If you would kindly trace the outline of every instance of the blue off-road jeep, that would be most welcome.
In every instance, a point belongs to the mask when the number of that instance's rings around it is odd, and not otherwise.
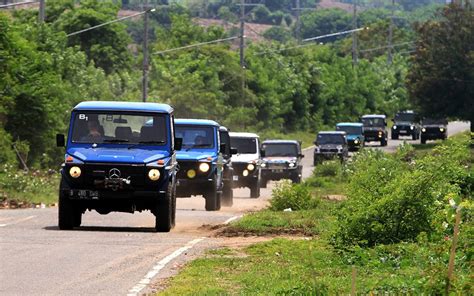
[[[175,119],[175,136],[182,139],[182,150],[177,153],[177,160],[179,165],[177,197],[190,197],[194,195],[202,195],[205,199],[205,209],[208,211],[216,211],[221,209],[221,201],[224,184],[223,176],[224,164],[223,154],[225,151],[225,144],[221,142],[219,135],[220,125],[216,122],[211,120],[197,119]]]
[[[364,140],[365,140],[363,132],[363,124],[361,123],[351,123],[347,122],[349,123],[338,123],[336,126],[336,131],[341,131],[346,132],[346,136],[348,147],[350,151],[356,151],[363,147],[364,145]]]
[[[168,232],[175,225],[176,199],[176,182],[177,166],[175,150],[179,149],[180,141],[175,139],[173,128],[173,109],[166,104],[119,102],[84,102],[77,105],[72,112],[67,142],[64,135],[57,135],[57,146],[66,146],[65,162],[62,166],[59,199],[59,229],[69,229],[80,226],[83,213],[87,210],[95,210],[101,214],[107,214],[112,211],[127,212],[150,210],[156,217],[155,229],[160,232]]]

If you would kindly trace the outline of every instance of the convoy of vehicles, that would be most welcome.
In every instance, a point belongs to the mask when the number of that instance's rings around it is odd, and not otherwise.
[[[66,148],[65,160],[62,166],[59,196],[58,224],[60,229],[65,230],[80,226],[85,211],[94,210],[103,215],[113,211],[126,212],[149,210],[155,215],[155,229],[159,232],[168,232],[174,227],[176,218],[176,197],[204,196],[206,211],[218,211],[222,206],[233,206],[233,188],[249,187],[251,199],[260,197],[260,187],[265,188],[270,180],[290,179],[294,184],[302,181],[302,157],[301,142],[293,140],[267,140],[261,143],[258,135],[253,133],[231,132],[225,127],[212,120],[198,119],[175,119],[172,108],[167,104],[119,102],[84,102],[77,105],[72,111],[67,140],[63,134],[56,135],[57,145]],[[336,130],[319,132],[316,137],[313,162],[315,166],[325,160],[338,159],[342,162],[348,158],[349,150],[356,151],[362,148],[366,142],[377,141],[383,146],[387,145],[386,115],[363,115],[360,123],[343,122],[336,125]],[[414,111],[401,111],[395,115],[391,135],[392,139],[397,139],[401,136],[411,136],[414,140],[420,138],[423,145],[428,140],[447,139],[447,120],[424,119],[420,126]]]
[[[346,132],[342,131],[324,131],[318,133],[316,140],[314,142],[315,146],[314,153],[313,164],[316,165],[321,163],[325,160],[338,159],[342,162],[348,158],[348,145],[346,137]]]
[[[361,117],[361,121],[363,125],[364,136],[365,142],[380,142],[380,146],[387,146],[388,140],[387,121],[385,115],[375,114],[370,115],[365,115]]]
[[[236,149],[236,154],[232,156],[232,162],[234,170],[233,183],[234,188],[248,187],[250,190],[250,198],[257,198],[260,196],[261,178],[261,165],[260,147],[259,136],[253,133],[232,132],[230,135],[232,147]]]
[[[391,129],[391,139],[396,140],[400,138],[398,137],[404,136],[408,136],[412,138],[412,140],[418,140],[420,136],[420,125],[417,118],[418,117],[416,113],[412,111],[401,111],[396,113],[395,117],[393,119],[393,125]]]
[[[357,151],[363,147],[364,145],[365,140],[363,130],[363,124],[361,123],[338,123],[336,126],[336,131],[341,131],[346,133],[346,137],[348,148],[351,151]]]
[[[294,183],[300,183],[302,178],[302,166],[301,161],[304,156],[301,151],[301,144],[299,141],[291,140],[267,140],[262,143],[261,152],[262,156],[261,173],[261,187],[266,188],[268,180],[274,180],[289,179]]]
[[[223,149],[225,145],[221,145],[219,134],[220,125],[216,122],[211,120],[195,119],[175,119],[175,129],[176,137],[182,139],[182,149],[178,151],[176,156],[179,166],[179,170],[177,174],[178,185],[177,192],[177,197],[189,197],[197,195],[202,195],[205,199],[205,209],[208,211],[218,211],[221,207],[221,199],[224,185],[223,174],[224,165],[223,154]]]
[[[421,124],[421,133],[420,140],[421,144],[425,144],[427,140],[434,140],[438,139],[445,140],[447,137],[447,125],[448,123],[446,119],[432,119],[428,118],[423,120]]]
[[[72,111],[67,142],[64,135],[57,135],[57,146],[66,147],[65,161],[62,167],[59,194],[58,224],[60,229],[70,229],[81,225],[82,215],[86,210],[95,210],[102,215],[113,211],[126,212],[149,210],[156,216],[155,227],[157,231],[168,232],[175,225],[176,199],[176,176],[177,172],[176,151],[180,149],[180,141],[176,141],[173,128],[173,109],[166,104],[117,102],[84,102],[77,105]]]

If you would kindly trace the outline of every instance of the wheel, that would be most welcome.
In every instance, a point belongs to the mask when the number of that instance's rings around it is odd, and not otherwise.
[[[58,226],[60,230],[70,230],[74,227],[77,222],[75,224],[75,215],[73,203],[70,199],[62,194],[61,189],[69,188],[63,179],[61,179],[60,184],[59,198],[58,213]]]
[[[399,135],[397,134],[392,134],[391,137],[392,140],[398,140],[399,139]]]
[[[221,192],[219,192],[217,186],[216,182],[217,182],[215,178],[211,189],[208,190],[204,197],[205,197],[205,207],[206,211],[216,211],[220,210],[221,204]]]
[[[380,143],[380,145],[384,147],[387,146],[387,139],[385,138],[383,138]]]
[[[422,137],[421,138],[421,142],[420,140],[421,144],[426,144],[426,139]]]
[[[297,184],[301,183],[301,176],[295,176],[291,178],[292,182],[292,183]]]
[[[250,198],[259,198],[260,196],[260,189],[261,185],[260,184],[261,180],[258,179],[258,180],[252,182],[251,186],[250,187]]]
[[[175,184],[173,191],[173,196],[172,200],[173,204],[172,213],[172,227],[173,229],[176,223],[176,201],[177,203],[176,196],[176,186]]]
[[[159,200],[156,204],[155,217],[155,228],[157,232],[169,232],[173,227],[173,222],[175,215],[176,207],[175,209],[176,201],[176,196],[172,186],[171,182],[169,182],[165,197],[163,200]]]
[[[82,211],[77,209],[74,210],[73,225],[75,227],[79,227],[81,225],[82,221]]]
[[[412,140],[417,140],[417,135],[418,134],[414,133],[412,135]]]
[[[224,185],[222,196],[222,201],[221,199],[222,206],[228,207],[232,207],[233,203],[233,192],[232,187],[233,187],[231,182],[227,183],[229,184]]]

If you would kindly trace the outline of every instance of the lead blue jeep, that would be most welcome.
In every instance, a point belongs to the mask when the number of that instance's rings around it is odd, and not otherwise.
[[[65,230],[80,226],[83,213],[87,210],[95,210],[101,214],[107,214],[112,211],[127,212],[149,210],[156,216],[155,227],[158,232],[169,232],[175,223],[176,203],[176,182],[177,166],[175,150],[179,150],[180,140],[175,138],[173,130],[173,109],[166,104],[119,102],[84,102],[77,105],[72,111],[67,142],[64,135],[58,134],[56,140],[59,147],[66,146],[65,162],[62,166],[59,196],[59,228]]]
[[[202,195],[205,199],[205,209],[208,211],[215,211],[220,210],[222,194],[224,184],[223,177],[223,168],[224,164],[222,152],[225,152],[225,144],[221,144],[219,133],[220,125],[216,122],[211,120],[195,119],[175,119],[176,136],[182,139],[182,150],[177,153],[177,160],[179,165],[177,197],[190,197],[194,195]]]

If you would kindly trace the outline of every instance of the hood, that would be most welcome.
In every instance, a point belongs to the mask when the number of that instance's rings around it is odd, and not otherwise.
[[[85,162],[98,162],[105,163],[109,162],[120,163],[125,163],[144,164],[164,158],[171,156],[168,151],[152,150],[135,148],[130,150],[126,148],[107,148],[103,147],[91,148],[93,147],[83,148],[76,147],[67,149],[67,154],[71,155]]]
[[[350,134],[346,136],[347,140],[353,140],[362,138],[362,135],[358,134]]]
[[[232,155],[231,160],[233,162],[243,162],[247,163],[256,160],[258,160],[258,155],[256,154],[234,154],[236,155]]]
[[[363,127],[364,131],[382,131],[386,128],[384,127],[364,127],[364,129]]]
[[[285,163],[298,160],[297,159],[297,157],[291,156],[292,157],[278,156],[270,156],[272,157],[267,157],[263,158],[263,161],[269,163]]]
[[[187,160],[197,161],[201,160],[209,158],[207,157],[212,157],[213,159],[216,157],[216,153],[214,153],[210,151],[178,151],[176,155],[177,161],[182,160],[180,161]]]

